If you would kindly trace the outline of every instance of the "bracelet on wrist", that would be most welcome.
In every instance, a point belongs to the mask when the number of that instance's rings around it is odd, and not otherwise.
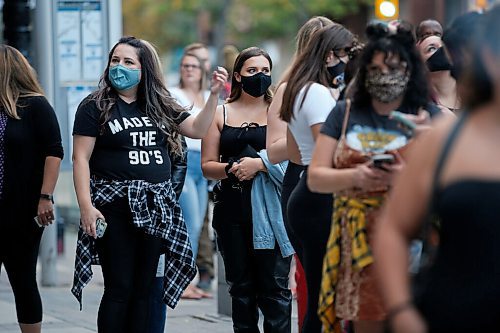
[[[390,308],[387,314],[387,321],[390,322],[399,314],[407,310],[415,308],[412,302],[410,301],[406,301],[404,302],[400,303]]]
[[[40,195],[40,199],[50,200],[53,204],[54,203],[54,199],[52,194],[48,194],[42,193]]]

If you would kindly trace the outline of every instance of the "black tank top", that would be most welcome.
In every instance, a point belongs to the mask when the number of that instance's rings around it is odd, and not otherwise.
[[[427,282],[421,296],[417,301],[417,305],[428,322],[430,332],[498,332],[500,326],[500,180],[483,180],[471,178],[456,181],[436,191],[434,209],[441,222],[440,241],[436,259],[429,273]],[[449,150],[449,146],[442,157],[444,161]]]
[[[224,124],[220,136],[220,144],[219,149],[221,156],[221,162],[228,162],[229,159],[238,157],[245,148],[249,145],[257,152],[266,148],[266,132],[267,126],[261,126],[255,123],[244,123],[239,127],[230,126],[226,124],[226,110],[224,104],[223,106]]]

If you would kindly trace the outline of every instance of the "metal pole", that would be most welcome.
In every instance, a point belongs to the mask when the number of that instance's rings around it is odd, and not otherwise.
[[[4,37],[5,43],[14,47],[17,49],[31,62],[31,21],[29,1],[23,0],[6,0],[3,7]]]
[[[46,97],[51,105],[55,106],[55,90],[54,59],[53,54],[54,42],[53,38],[54,32],[52,16],[53,10],[52,5],[52,1],[37,1],[34,13],[34,26],[33,35],[34,46],[36,53],[34,64],[40,82],[45,92]],[[42,270],[41,273],[41,282],[43,286],[55,286],[57,283],[57,271],[56,267],[57,257],[57,220],[53,224],[45,228],[42,238],[39,252]],[[53,213],[58,218],[56,212]]]
[[[123,36],[123,31],[122,8],[122,0],[117,0],[115,1],[110,1],[106,2],[108,7],[107,13],[108,17],[108,34],[103,36],[108,40],[105,40],[105,45],[108,45],[107,50],[105,46],[104,54],[106,54],[109,49]]]

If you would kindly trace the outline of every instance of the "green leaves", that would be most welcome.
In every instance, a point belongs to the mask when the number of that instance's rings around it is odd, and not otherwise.
[[[196,41],[212,42],[211,37],[217,24],[224,26],[225,40],[233,43],[242,48],[252,45],[258,44],[267,39],[292,40],[302,24],[312,16],[319,15],[326,16],[334,20],[339,20],[346,16],[357,12],[361,6],[370,4],[371,0],[123,0],[124,29],[125,33],[149,40],[155,44],[163,51],[177,47],[182,47],[187,44]],[[222,14],[224,8],[227,14],[225,18]]]

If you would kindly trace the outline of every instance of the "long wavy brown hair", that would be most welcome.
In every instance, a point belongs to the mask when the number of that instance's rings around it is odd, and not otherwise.
[[[0,109],[3,109],[9,117],[16,119],[20,119],[17,110],[19,97],[43,96],[43,91],[36,77],[36,73],[27,60],[18,50],[8,45],[0,44]]]
[[[307,87],[301,102],[303,102],[312,83],[318,83],[328,87],[333,79],[329,73],[326,66],[326,59],[331,51],[340,49],[344,49],[352,47],[355,41],[355,37],[350,31],[340,24],[331,24],[315,32],[303,52],[294,61],[287,75],[282,81],[287,82],[280,111],[280,116],[283,121],[290,122],[293,116],[293,106],[296,98],[302,88]]]
[[[180,117],[180,113],[186,110],[178,104],[168,91],[166,87],[159,56],[154,46],[148,42],[130,36],[128,37],[122,37],[114,46],[109,53],[108,59],[108,63],[99,83],[99,89],[91,95],[91,100],[95,101],[97,107],[101,112],[100,122],[101,126],[101,134],[104,130],[104,126],[110,119],[113,106],[117,103],[118,94],[114,87],[112,86],[108,76],[112,56],[117,46],[121,44],[129,45],[135,48],[141,65],[141,80],[138,86],[137,97],[137,102],[140,109],[143,112],[154,122],[167,137],[168,146],[173,153],[177,155],[182,154],[182,147],[180,141],[179,128],[175,121]]]

